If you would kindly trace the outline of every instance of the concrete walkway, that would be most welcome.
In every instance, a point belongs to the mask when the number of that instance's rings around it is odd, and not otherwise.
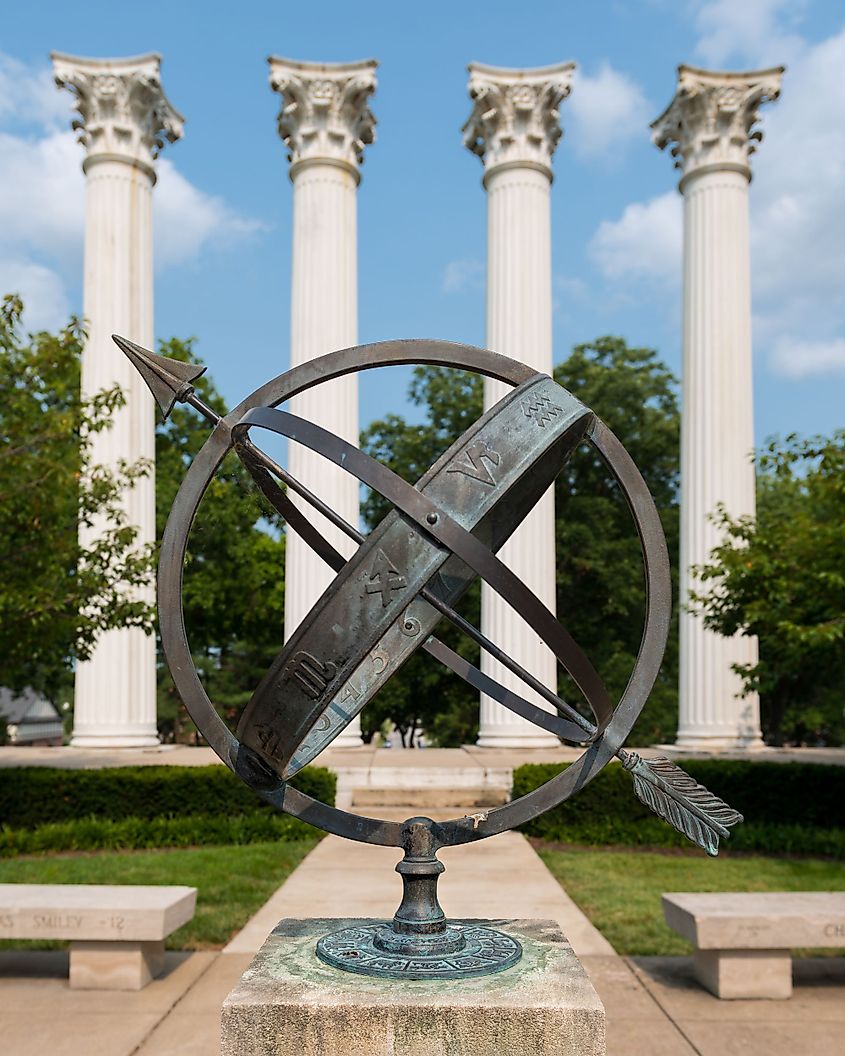
[[[440,899],[449,917],[550,917],[560,923],[586,968],[608,1012],[608,1056],[792,1056],[799,1047],[815,1056],[839,1056],[845,1027],[845,958],[796,961],[794,997],[788,1001],[718,1001],[694,983],[688,958],[620,958],[563,891],[524,838],[516,833],[507,833],[472,846],[448,849],[441,855],[447,868],[440,881]],[[11,1056],[89,1056],[213,1056],[218,1052],[219,1008],[274,925],[283,917],[346,916],[391,916],[401,897],[401,882],[393,870],[401,852],[387,848],[371,848],[327,836],[222,952],[168,953],[166,974],[138,993],[70,991],[67,985],[67,953],[0,952],[0,1049]]]
[[[521,834],[510,832],[464,847],[448,848],[438,854],[447,868],[437,884],[441,903],[448,918],[479,917],[494,919],[514,916],[556,919],[578,955],[614,955],[612,947],[568,897]],[[224,954],[256,952],[281,917],[392,917],[401,899],[402,883],[394,867],[402,856],[399,849],[367,846],[328,835],[313,851],[224,950]]]

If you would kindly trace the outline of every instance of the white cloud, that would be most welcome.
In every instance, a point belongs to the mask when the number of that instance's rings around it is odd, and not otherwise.
[[[81,260],[82,235],[84,228],[84,179],[80,165],[81,149],[70,132],[53,131],[39,138],[29,138],[0,132],[0,225],[4,246],[50,253],[59,259],[65,268],[77,266]]]
[[[786,61],[791,61],[804,50],[805,42],[794,30],[800,21],[806,6],[805,0],[709,0],[699,8],[695,20],[695,26],[700,35],[695,50],[705,63],[724,68],[727,63],[737,60],[759,66],[779,65]]]
[[[43,300],[49,287],[66,314],[68,300],[64,285],[78,282],[81,277],[85,210],[85,181],[80,165],[85,154],[69,129],[70,97],[56,88],[46,68],[32,68],[0,53],[0,233],[5,257],[0,263],[0,294],[17,273],[27,276],[27,297]],[[267,228],[261,221],[239,214],[221,198],[202,191],[183,176],[168,158],[158,161],[158,182],[153,195],[156,269],[164,269],[196,259],[210,247],[227,247]],[[28,311],[29,326],[49,324],[31,322],[37,316],[48,318],[42,309]]]
[[[171,161],[163,157],[157,164],[158,180],[154,195],[155,247],[157,267],[164,268],[198,257],[207,245],[221,246],[244,239],[269,228],[257,219],[242,216],[228,206],[222,198],[201,191],[180,174]]]
[[[572,93],[566,105],[571,131],[571,146],[576,154],[584,159],[602,158],[611,162],[618,159],[622,149],[628,142],[642,136],[647,127],[651,108],[640,86],[604,61],[594,76],[576,71]]]
[[[477,289],[481,288],[484,275],[484,264],[475,258],[453,260],[447,263],[443,273],[441,286],[442,292],[449,294],[461,293],[469,289]]]
[[[776,342],[771,359],[771,365],[776,372],[790,378],[803,378],[815,375],[823,375],[835,373],[845,374],[845,337],[828,341],[811,341],[782,337]]]
[[[58,92],[49,68],[45,67],[34,69],[0,51],[0,121],[33,121],[45,127],[54,126],[67,121],[71,103],[68,95]]]
[[[67,322],[70,311],[68,300],[62,279],[56,272],[45,266],[20,258],[0,258],[0,297],[10,293],[19,294],[22,298],[25,308],[23,323],[29,331],[48,330],[57,330]]]
[[[782,53],[767,50],[778,42],[793,55],[784,78],[781,100],[760,111],[765,141],[751,160],[754,176],[750,189],[751,250],[755,344],[774,370],[795,377],[796,363],[810,364],[803,373],[838,371],[835,350],[845,327],[845,213],[842,203],[845,180],[845,84],[845,29],[817,44],[796,40],[780,27],[779,14],[798,11],[797,5],[751,3],[763,36],[748,38],[752,24],[730,20],[750,18],[742,4],[708,4],[701,10],[712,15],[702,46],[710,56],[732,56],[747,67],[782,60]],[[676,288],[681,275],[681,197],[674,190],[649,201],[629,204],[618,219],[602,221],[589,244],[590,252],[602,275],[620,290],[646,278],[656,283],[655,295],[664,296],[669,282]],[[745,27],[729,51],[716,48],[716,14],[720,14],[722,29]],[[783,351],[801,347],[801,357]]]
[[[680,198],[673,190],[643,203],[632,203],[626,207],[621,217],[617,221],[602,220],[587,248],[605,278],[613,280],[632,278],[657,280],[660,284],[674,286],[680,278],[682,227],[682,208]]]

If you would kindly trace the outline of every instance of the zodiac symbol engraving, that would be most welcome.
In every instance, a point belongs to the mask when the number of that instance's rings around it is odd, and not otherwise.
[[[496,481],[490,469],[490,465],[498,466],[502,460],[500,454],[489,446],[485,441],[479,440],[467,447],[455,461],[446,469],[450,473],[458,472],[483,483],[495,487]]]
[[[300,651],[295,654],[285,671],[286,675],[294,679],[306,695],[314,700],[318,700],[324,695],[329,683],[337,671],[336,663],[330,662],[324,663],[306,651]]]
[[[548,395],[540,395],[532,399],[522,400],[521,407],[524,415],[533,420],[540,426],[545,428],[546,424],[561,413],[561,408],[552,402]]]
[[[405,578],[394,568],[392,563],[383,550],[379,549],[377,553],[376,562],[366,584],[366,594],[381,594],[382,606],[386,607],[392,599],[392,591],[404,588],[407,584]]]

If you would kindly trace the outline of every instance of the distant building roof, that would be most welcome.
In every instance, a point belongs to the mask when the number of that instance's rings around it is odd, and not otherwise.
[[[0,716],[4,717],[9,724],[28,722],[53,722],[61,717],[60,713],[50,701],[30,688],[25,689],[18,694],[5,687],[0,689]]]

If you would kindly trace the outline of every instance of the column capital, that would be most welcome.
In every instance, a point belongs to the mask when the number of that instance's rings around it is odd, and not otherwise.
[[[75,108],[80,116],[71,123],[87,153],[84,169],[99,160],[122,160],[138,166],[154,177],[154,162],[166,141],[173,142],[182,137],[184,117],[170,104],[160,84],[160,55],[153,53],[128,58],[96,59],[79,57],[53,52],[51,56],[55,83],[72,91],[76,97]]]
[[[682,65],[678,69],[678,88],[668,108],[651,124],[653,141],[661,150],[670,145],[675,167],[682,172],[681,184],[694,173],[717,169],[738,171],[751,178],[749,158],[762,138],[762,131],[754,127],[759,119],[759,106],[779,97],[784,66],[746,72],[715,72]]]
[[[470,63],[468,92],[473,102],[472,112],[462,130],[464,146],[483,160],[486,179],[493,170],[502,166],[519,166],[539,169],[552,179],[551,160],[562,134],[558,106],[570,94],[575,62],[566,62],[552,66],[530,69],[510,69]]]
[[[337,165],[351,172],[358,179],[365,146],[374,142],[376,120],[369,106],[369,98],[376,90],[376,60],[332,64],[298,62],[278,57],[270,57],[270,87],[281,96],[281,107],[278,118],[278,132],[288,150],[291,179],[305,163],[317,161]]]

